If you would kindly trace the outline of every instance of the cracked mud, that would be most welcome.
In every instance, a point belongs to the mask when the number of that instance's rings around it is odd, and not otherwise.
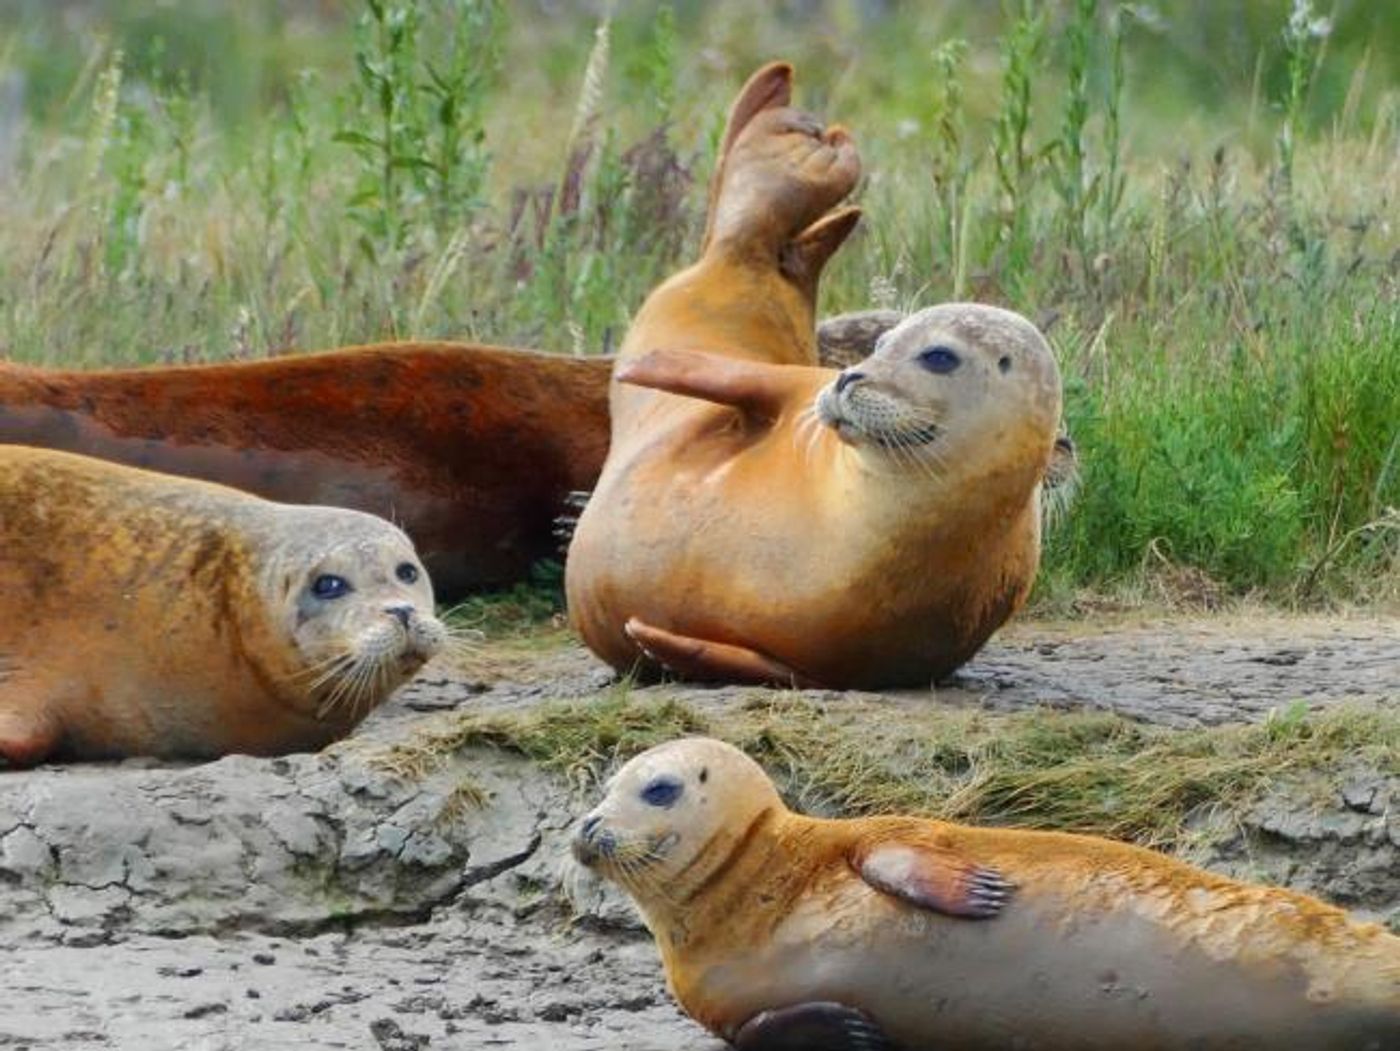
[[[568,824],[584,803],[525,760],[483,749],[469,750],[415,784],[403,783],[368,761],[377,747],[402,739],[444,710],[519,709],[557,698],[590,696],[608,684],[608,672],[575,647],[526,658],[498,683],[431,672],[369,720],[351,740],[324,753],[269,760],[234,757],[193,767],[143,762],[0,771],[0,915],[6,1007],[0,1014],[0,1048],[358,1048],[400,1051],[441,1048],[662,1049],[709,1051],[719,1046],[679,1013],[665,992],[652,943],[619,896],[586,884],[572,917],[559,900]],[[1367,698],[1399,705],[1400,623],[1384,619],[1221,618],[1190,621],[1123,620],[1095,625],[1026,623],[1007,631],[955,680],[932,692],[814,695],[831,706],[884,707],[912,718],[936,718],[941,706],[978,706],[1002,712],[1037,705],[1104,709],[1172,727],[1261,719],[1273,708]],[[1400,783],[1376,770],[1340,770],[1332,799],[1302,798],[1285,785],[1201,848],[1192,859],[1223,871],[1305,888],[1372,918],[1400,921]],[[719,715],[754,691],[666,688],[708,714]],[[489,795],[478,807],[457,790],[465,773]]]

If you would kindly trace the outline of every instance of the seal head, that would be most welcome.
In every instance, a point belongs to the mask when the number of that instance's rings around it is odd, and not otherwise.
[[[281,619],[300,658],[299,676],[309,677],[306,699],[321,720],[341,711],[354,721],[410,678],[445,646],[447,631],[435,616],[432,585],[409,538],[399,529],[371,515],[330,508],[301,508],[293,512],[301,519],[325,517],[321,530],[308,525],[300,540],[273,547],[265,571],[267,591],[281,594]]]
[[[663,897],[704,883],[763,820],[783,807],[779,796],[762,768],[738,749],[710,738],[686,738],[653,748],[624,765],[608,784],[604,800],[577,824],[572,846],[575,859],[631,891],[644,910],[657,887],[671,888]]]
[[[867,359],[839,373],[816,397],[817,417],[844,442],[904,465],[926,465],[945,474],[986,473],[1024,465],[1042,477],[1051,458],[1060,409],[1060,379],[1055,359],[1043,336],[1028,319],[1010,311],[980,304],[951,303],[920,310],[883,335]]]

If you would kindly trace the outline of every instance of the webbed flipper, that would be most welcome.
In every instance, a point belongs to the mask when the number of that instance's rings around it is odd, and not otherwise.
[[[862,213],[858,206],[847,206],[829,213],[810,225],[781,249],[779,261],[783,273],[814,297],[819,277],[826,263],[858,224]]]
[[[762,1012],[744,1024],[736,1034],[733,1044],[740,1051],[898,1051],[897,1045],[891,1042],[868,1016],[859,1010],[835,1002],[810,1002]]]
[[[816,685],[796,671],[779,661],[754,650],[739,646],[674,634],[631,617],[623,629],[648,658],[680,676],[690,680],[780,686],[802,688]]]
[[[857,851],[853,865],[862,878],[874,888],[917,907],[960,918],[989,919],[997,915],[1013,893],[1013,885],[994,868],[982,866],[956,848],[916,842],[912,844],[891,839]]]
[[[774,419],[787,407],[802,399],[810,388],[812,370],[803,366],[781,365],[728,357],[710,352],[676,349],[658,349],[620,363],[615,373],[618,382],[700,399],[735,408],[747,415],[765,419]]]

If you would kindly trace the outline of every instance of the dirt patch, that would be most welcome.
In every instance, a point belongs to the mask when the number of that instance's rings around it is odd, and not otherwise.
[[[267,760],[234,757],[194,767],[133,762],[0,773],[0,928],[7,1007],[0,1015],[0,1047],[231,1048],[667,1048],[697,1051],[719,1047],[677,1011],[664,990],[654,949],[623,900],[590,882],[575,886],[576,912],[562,902],[568,825],[585,802],[522,758],[481,748],[464,751],[412,783],[385,771],[375,757],[453,710],[521,712],[559,698],[590,698],[610,688],[610,674],[574,645],[500,648],[472,670],[435,671],[396,697],[349,741],[322,754]],[[957,679],[930,692],[806,695],[842,718],[937,719],[949,706],[1003,712],[1047,705],[1100,709],[1174,728],[1257,720],[1299,703],[1315,708],[1360,697],[1400,705],[1400,624],[1373,619],[1224,618],[1192,621],[1022,625],[1006,633]],[[1400,785],[1386,772],[1358,765],[1308,784],[1281,784],[1248,813],[1206,817],[1191,857],[1223,871],[1298,886],[1394,924],[1400,917]],[[769,691],[664,687],[638,692],[678,696],[713,720]]]

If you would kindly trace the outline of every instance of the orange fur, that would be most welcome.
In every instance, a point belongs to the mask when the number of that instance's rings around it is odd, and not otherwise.
[[[205,757],[234,751],[268,755],[317,748],[344,735],[406,676],[386,671],[373,683],[374,693],[318,713],[325,690],[294,635],[305,630],[292,602],[323,549],[338,559],[385,555],[389,566],[417,559],[406,537],[384,522],[341,509],[286,507],[212,484],[166,476],[64,453],[0,444],[0,757],[25,765],[50,757],[89,758],[147,755]],[[326,617],[344,617],[352,601],[373,629],[390,619],[372,601],[414,602],[421,623],[432,620],[432,589],[424,577],[413,587],[371,582]],[[354,551],[345,557],[334,553],[342,542]],[[341,636],[329,632],[328,644],[339,645]]]
[[[788,811],[762,769],[733,747],[704,738],[661,745],[635,758],[614,777],[605,798],[581,825],[575,852],[631,893],[656,940],[671,990],[689,1015],[726,1040],[759,1014],[806,1003],[840,1004],[859,1011],[900,1048],[1063,1050],[1136,1048],[1172,1051],[1379,1049],[1400,1032],[1400,938],[1301,893],[1230,880],[1146,849],[1080,835],[971,827],[907,816],[823,821]],[[954,907],[962,873],[990,873],[1013,889],[975,919]],[[682,788],[667,806],[648,805],[639,794],[660,775]],[[890,865],[872,882],[866,862],[890,851],[914,860],[906,876]]]

